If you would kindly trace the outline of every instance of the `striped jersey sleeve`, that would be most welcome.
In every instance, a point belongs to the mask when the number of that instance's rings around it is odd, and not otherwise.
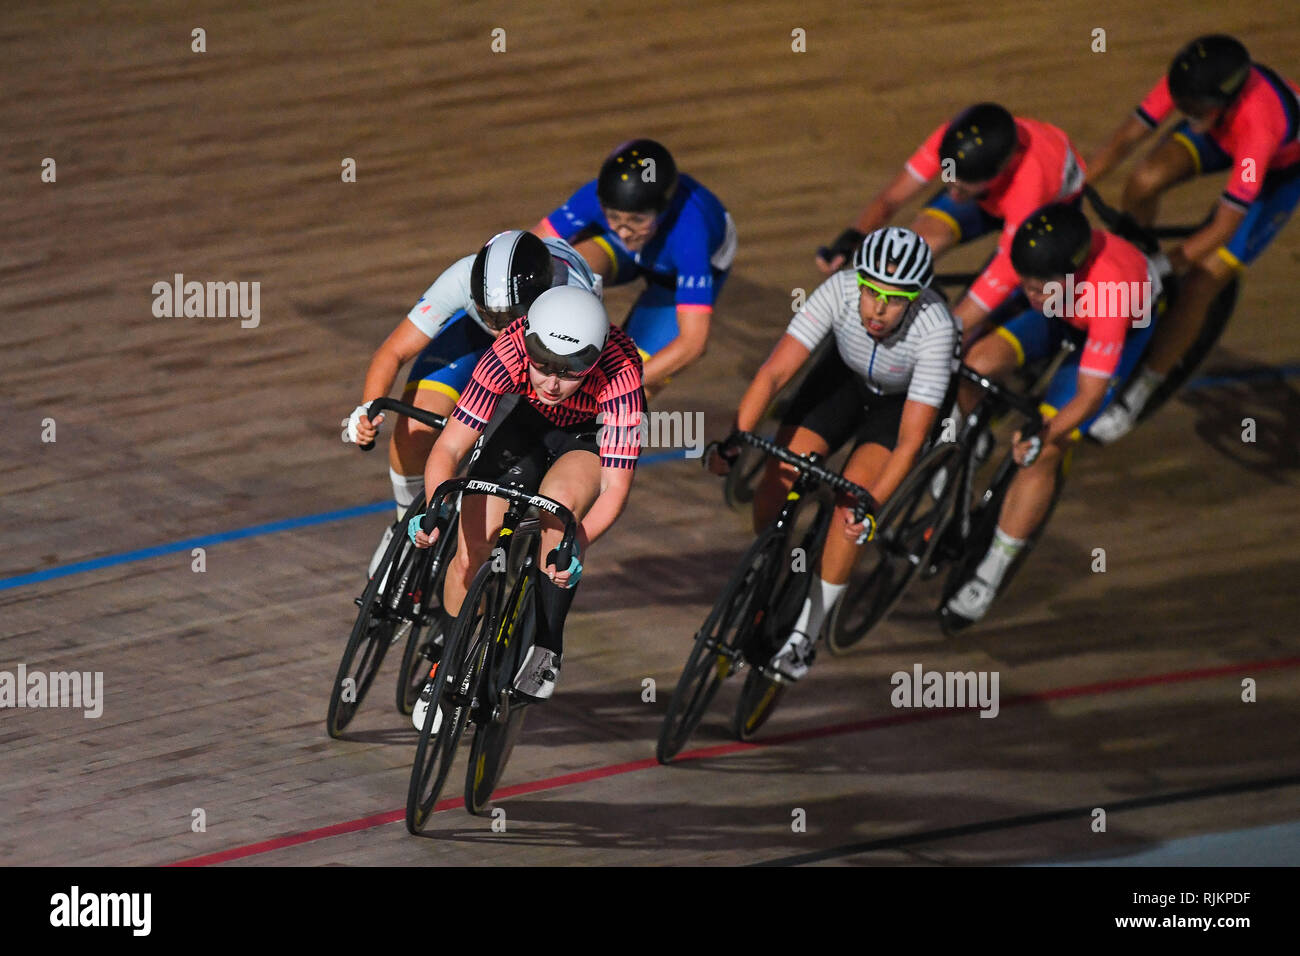
[[[959,340],[957,328],[946,306],[937,302],[924,306],[914,321],[915,359],[907,394],[908,400],[935,407],[941,407],[947,392],[953,370]]]
[[[480,431],[484,429],[490,420],[502,395],[512,393],[522,393],[527,379],[527,359],[524,344],[523,320],[519,320],[501,334],[479,360],[452,414],[454,419],[471,428]]]
[[[640,453],[645,404],[642,382],[642,361],[634,343],[621,329],[611,327],[609,339],[593,374],[602,378],[597,384],[596,402],[602,427],[599,433],[599,453],[602,467],[634,469]]]
[[[808,298],[801,310],[796,313],[785,331],[812,352],[827,335],[832,334],[836,319],[846,306],[844,286],[840,273],[836,273],[819,285]]]

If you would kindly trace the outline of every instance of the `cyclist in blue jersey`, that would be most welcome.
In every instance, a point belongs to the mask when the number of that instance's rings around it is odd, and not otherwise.
[[[624,284],[644,276],[647,284],[622,326],[636,343],[644,361],[644,385],[649,392],[698,359],[705,351],[714,303],[735,257],[737,238],[733,220],[717,197],[692,177],[679,173],[669,150],[653,140],[637,139],[621,145],[603,162],[598,178],[581,187],[561,206],[539,222],[533,231],[544,237],[558,237],[570,241],[608,285]]]

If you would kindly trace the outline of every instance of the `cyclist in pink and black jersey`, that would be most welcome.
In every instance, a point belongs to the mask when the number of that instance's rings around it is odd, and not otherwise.
[[[640,420],[644,407],[642,361],[630,337],[611,325],[598,296],[574,287],[556,287],[537,297],[527,316],[508,327],[480,359],[449,420],[432,449],[425,470],[425,487],[431,491],[455,474],[463,458],[473,450],[468,475],[541,493],[566,506],[580,522],[570,567],[545,569],[539,593],[543,615],[536,640],[516,679],[517,690],[538,700],[551,697],[560,668],[563,623],[582,572],[581,560],[593,542],[610,529],[626,505],[640,448]],[[487,559],[507,505],[503,499],[468,494],[462,500],[458,548],[444,584],[443,607],[448,615],[458,615],[475,572]],[[547,554],[558,545],[563,529],[558,519],[543,512],[541,554]],[[483,433],[504,395],[521,396],[487,440]],[[408,531],[419,548],[432,543],[416,519]],[[412,718],[421,728],[428,705],[423,697]]]

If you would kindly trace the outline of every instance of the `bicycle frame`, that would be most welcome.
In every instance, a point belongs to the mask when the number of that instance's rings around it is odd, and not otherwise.
[[[481,724],[488,720],[503,721],[509,713],[511,691],[507,686],[499,700],[484,701],[485,681],[494,675],[499,654],[508,648],[527,598],[533,602],[533,609],[537,614],[535,576],[539,573],[533,553],[525,554],[508,599],[502,602],[503,592],[510,572],[509,545],[527,520],[526,511],[531,506],[558,517],[565,526],[560,544],[549,556],[557,567],[568,567],[577,530],[577,520],[568,508],[545,496],[527,492],[516,486],[467,477],[448,479],[438,487],[431,499],[421,527],[427,532],[431,529],[430,516],[437,514],[443,501],[455,494],[465,495],[478,494],[504,498],[509,504],[491,554],[493,573],[496,577],[494,597],[490,602],[488,632],[493,636],[479,651],[479,660],[474,670],[478,675],[477,686],[463,690],[472,691],[469,701],[459,701],[469,705],[471,722]],[[489,702],[492,709],[484,713],[482,709]]]

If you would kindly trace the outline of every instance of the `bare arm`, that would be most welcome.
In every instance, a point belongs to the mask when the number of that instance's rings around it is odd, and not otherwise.
[[[372,355],[363,386],[362,404],[367,404],[375,399],[387,396],[401,368],[421,352],[431,339],[417,328],[409,319],[404,319]],[[383,419],[382,412],[374,422],[363,416],[357,423],[356,431],[358,444],[368,444],[374,441],[377,434],[377,422]]]
[[[775,396],[798,372],[810,355],[810,350],[788,333],[783,335],[748,387],[739,405],[736,418],[736,429],[744,431],[753,431],[763,417]]]
[[[1136,144],[1154,131],[1134,115],[1130,115],[1114,132],[1107,144],[1086,160],[1087,180],[1091,183],[1098,182],[1129,155]]]
[[[668,377],[698,360],[706,352],[712,310],[695,307],[677,306],[678,336],[653,355],[643,366],[643,384],[648,389],[661,385]]]
[[[854,226],[864,233],[868,233],[884,226],[900,208],[925,188],[926,183],[919,180],[904,168],[867,205],[859,216]]]
[[[882,503],[892,495],[912,467],[929,433],[939,409],[917,401],[907,400],[904,405],[896,444],[879,475],[869,490],[878,503]]]
[[[1193,265],[1215,252],[1218,248],[1226,243],[1237,230],[1246,215],[1245,211],[1221,202],[1210,222],[1202,229],[1186,239],[1183,244],[1170,252],[1169,259],[1176,269],[1180,269],[1184,264]]]
[[[461,462],[482,433],[457,420],[449,417],[447,424],[442,430],[431,451],[425,467],[425,486],[428,495],[432,496],[441,483],[455,476]]]
[[[392,387],[401,368],[418,355],[431,340],[408,319],[404,319],[373,354],[367,371],[363,388],[363,403],[386,396]]]
[[[870,201],[860,214],[853,227],[864,235],[885,225],[899,208],[922,190],[925,184],[903,168],[892,181]],[[825,274],[829,274],[844,266],[849,258],[841,251],[837,251],[829,261],[819,255],[816,260],[819,269]]]
[[[600,493],[581,522],[579,536],[584,554],[589,545],[610,529],[625,508],[631,488],[634,474],[634,469],[601,467]]]
[[[531,231],[540,238],[563,238],[551,225],[548,218],[545,217],[536,224]]]

